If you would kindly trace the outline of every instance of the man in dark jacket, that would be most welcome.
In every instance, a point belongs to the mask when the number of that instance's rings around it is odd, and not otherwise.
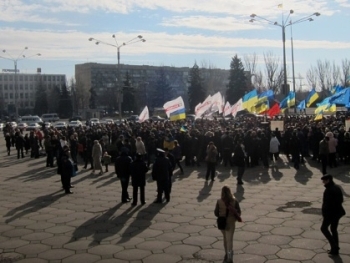
[[[167,157],[165,157],[165,153],[162,149],[157,149],[158,153],[158,155],[152,168],[152,179],[156,181],[157,181],[157,191],[158,193],[156,201],[153,203],[162,203],[162,198],[163,192],[168,203],[170,200],[170,186],[172,170],[173,170],[172,167],[171,163]]]
[[[127,190],[129,183],[130,179],[131,167],[132,159],[128,155],[126,151],[122,151],[120,156],[116,158],[115,165],[115,171],[117,175],[117,176],[120,180],[122,189],[122,193],[121,197],[122,203],[126,203],[131,201]]]
[[[18,133],[16,137],[16,142],[15,142],[17,153],[17,157],[19,160],[21,155],[21,158],[24,158],[24,149],[25,141],[23,135],[24,134]]]
[[[321,178],[326,189],[325,190],[323,196],[322,210],[323,220],[321,227],[321,231],[330,243],[331,248],[328,252],[328,254],[333,255],[339,255],[339,244],[338,233],[337,229],[340,218],[346,214],[344,209],[342,205],[343,201],[343,194],[341,188],[333,182],[333,176],[326,174]],[[330,225],[331,232],[328,230]]]
[[[143,161],[143,155],[137,153],[135,159],[135,161],[131,163],[131,174],[133,190],[133,200],[132,205],[135,206],[137,205],[138,189],[139,187],[140,189],[140,200],[142,205],[146,204],[145,199],[145,190],[146,178],[146,174],[148,170],[147,164]]]

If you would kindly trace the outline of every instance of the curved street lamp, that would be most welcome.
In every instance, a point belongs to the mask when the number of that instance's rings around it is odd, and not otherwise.
[[[41,54],[39,53],[28,56],[27,56],[24,54],[27,49],[28,51],[28,47],[25,47],[22,51],[17,57],[13,57],[6,49],[2,50],[2,52],[7,54],[7,57],[1,56],[0,57],[4,59],[12,61],[14,63],[15,81],[15,94],[14,98],[15,102],[16,118],[18,118],[18,109],[17,100],[18,96],[17,81],[18,83],[17,76],[17,64],[19,60],[21,60],[37,56],[41,56]]]
[[[285,31],[286,27],[291,26],[294,24],[296,24],[308,21],[313,21],[313,16],[318,16],[321,14],[317,12],[305,17],[303,17],[293,22],[290,19],[288,23],[289,16],[295,12],[291,9],[286,19],[282,19],[281,23],[272,21],[265,18],[257,15],[253,13],[249,16],[252,18],[248,21],[252,23],[260,21],[276,26],[280,27],[282,30],[283,53],[283,67],[284,75],[283,88],[282,90],[284,94],[288,94],[289,93],[289,89],[287,85],[287,78],[286,61],[285,40],[286,42],[285,35]]]
[[[127,41],[120,44],[119,45],[115,35],[114,33],[111,37],[115,39],[115,44],[113,44],[99,40],[95,38],[91,37],[87,40],[91,41],[95,41],[96,46],[97,45],[102,44],[110,46],[117,48],[118,69],[117,77],[118,89],[118,107],[120,119],[122,119],[121,104],[123,100],[122,88],[121,87],[120,82],[121,84],[120,69],[120,51],[121,47],[128,45],[134,44],[140,42],[146,42],[146,41],[141,34]]]

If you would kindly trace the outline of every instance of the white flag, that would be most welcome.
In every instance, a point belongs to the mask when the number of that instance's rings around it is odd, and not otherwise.
[[[139,116],[139,121],[140,123],[144,122],[144,121],[149,119],[149,111],[147,106],[145,106],[145,107]]]
[[[227,101],[224,108],[224,114],[222,115],[226,116],[232,114],[232,108],[229,102]]]
[[[170,114],[174,112],[184,108],[185,106],[182,98],[181,96],[171,101],[166,102],[163,106],[164,109],[168,117],[170,116]]]
[[[198,104],[196,107],[197,108],[195,112],[196,118],[200,118],[204,113],[206,111],[211,107],[212,103],[212,98],[210,94],[204,101],[205,102],[201,103],[197,109]]]
[[[212,96],[212,101],[211,112],[215,112],[219,111],[219,114],[223,113],[222,112],[223,105],[223,101],[222,96],[220,92],[218,92]]]
[[[237,113],[238,112],[242,110],[243,110],[243,104],[242,99],[238,100],[232,107],[232,113],[233,117],[235,117]]]

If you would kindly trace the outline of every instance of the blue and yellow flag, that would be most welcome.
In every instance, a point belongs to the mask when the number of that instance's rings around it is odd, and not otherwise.
[[[254,107],[256,104],[258,100],[258,97],[257,90],[255,89],[251,91],[243,96],[242,100],[243,104],[243,108],[250,112],[252,112],[254,111]]]
[[[310,107],[319,97],[318,93],[314,90],[316,89],[312,89],[307,96],[305,100],[306,104],[306,107]]]
[[[186,119],[186,117],[185,108],[181,108],[183,109],[180,109],[170,114],[170,121],[174,121],[179,120]]]
[[[290,91],[286,98],[281,101],[280,104],[281,111],[283,111],[290,107],[295,105],[295,93],[292,91]]]
[[[302,110],[306,109],[306,102],[307,101],[303,100],[298,104],[297,109]]]
[[[323,111],[319,112],[321,113],[316,114],[315,119],[314,117],[314,121],[322,120],[323,118]]]

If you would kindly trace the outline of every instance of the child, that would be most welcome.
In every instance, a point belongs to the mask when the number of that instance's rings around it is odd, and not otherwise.
[[[106,170],[104,171],[107,172],[108,172],[108,166],[111,162],[111,156],[107,153],[109,152],[104,152],[102,159],[103,165],[105,165]]]

